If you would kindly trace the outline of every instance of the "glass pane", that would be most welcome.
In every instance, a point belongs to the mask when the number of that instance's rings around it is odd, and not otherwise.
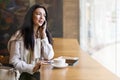
[[[115,73],[116,71],[116,33],[117,35],[116,30],[117,30],[116,21],[116,5],[115,0],[86,0],[85,5],[84,7],[85,11],[86,14],[84,15],[85,21],[86,22],[80,24],[85,24],[85,26],[80,26],[82,27],[81,30],[81,34],[82,36],[80,40],[82,41],[81,43],[82,46],[87,46],[82,48],[89,53],[92,57],[98,61],[103,65],[113,72]],[[84,41],[86,41],[86,45],[85,43],[83,44],[82,42]]]
[[[117,58],[116,62],[117,64],[116,68],[117,68],[116,72],[117,70],[117,75],[120,76],[120,0],[117,0],[116,3],[117,10],[116,8],[117,12],[116,10],[117,14],[117,18],[116,16],[117,20],[116,18],[117,25],[116,34],[116,51],[117,55],[116,53]]]

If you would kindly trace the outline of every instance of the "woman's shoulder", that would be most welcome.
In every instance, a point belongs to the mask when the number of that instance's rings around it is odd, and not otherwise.
[[[10,40],[22,40],[22,35],[20,30],[18,30],[11,36]]]
[[[15,42],[14,41],[18,43],[20,41],[22,41],[22,36],[20,30],[17,31],[13,34],[8,42],[8,51],[10,48],[11,42]]]

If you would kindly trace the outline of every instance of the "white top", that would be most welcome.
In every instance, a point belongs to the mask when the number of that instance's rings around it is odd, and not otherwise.
[[[27,50],[24,46],[23,39],[24,38],[20,36],[20,32],[18,30],[17,33],[11,37],[11,38],[8,43],[8,49],[10,54],[10,58],[9,63],[15,65],[13,66],[21,72],[19,73],[23,72],[27,72],[32,74],[33,73],[32,71],[35,64],[38,60],[40,60],[41,57],[45,58],[43,59],[48,59],[48,60],[53,58],[54,54],[53,48],[51,44],[49,44],[48,39],[47,37],[43,39],[37,38],[35,38],[34,52],[31,54],[30,55],[31,51],[29,50]],[[43,48],[42,54],[44,55],[41,55],[41,43]]]

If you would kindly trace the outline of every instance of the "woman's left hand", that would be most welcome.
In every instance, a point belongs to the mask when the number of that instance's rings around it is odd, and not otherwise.
[[[33,72],[35,72],[39,70],[42,64],[42,62],[40,61],[36,63],[33,69]]]

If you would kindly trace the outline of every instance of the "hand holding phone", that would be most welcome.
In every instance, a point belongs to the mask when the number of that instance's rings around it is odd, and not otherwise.
[[[39,27],[39,31],[41,36],[41,38],[45,38],[46,37],[46,33],[47,21],[44,21],[42,25],[42,26]]]
[[[45,25],[46,21],[45,20],[41,26],[42,27]]]
[[[46,29],[47,21],[44,21],[42,25],[40,26],[39,26],[38,30],[43,29],[41,30]]]

